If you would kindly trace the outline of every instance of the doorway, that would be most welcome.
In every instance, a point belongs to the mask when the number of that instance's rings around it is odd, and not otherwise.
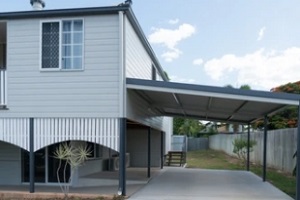
[[[54,153],[59,144],[55,144],[48,147],[39,150],[35,152],[35,182],[38,183],[58,183],[57,171],[60,166],[61,168],[58,174],[60,182],[65,183],[63,182],[68,182],[70,177],[71,171],[69,164],[68,164],[64,161],[63,160],[60,164],[60,160],[55,158]],[[24,150],[23,149],[21,154],[22,162],[22,182],[24,183],[28,183],[29,181],[29,152]]]

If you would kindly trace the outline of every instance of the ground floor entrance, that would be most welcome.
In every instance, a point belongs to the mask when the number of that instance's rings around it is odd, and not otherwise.
[[[109,167],[109,161],[111,157],[117,154],[117,152],[98,144],[84,141],[66,141],[64,142],[56,143],[40,149],[34,152],[34,182],[40,185],[58,185],[58,183],[69,183],[73,186],[77,185],[79,179],[83,176],[97,172],[111,170]],[[0,185],[27,185],[30,181],[30,154],[29,152],[14,145],[0,141]],[[75,148],[78,146],[86,146],[90,153],[85,163],[81,166],[72,171],[70,165],[64,160],[57,159],[55,153],[61,145],[67,144]],[[71,173],[73,178],[70,180]]]
[[[35,152],[35,182],[38,183],[53,183],[62,182],[68,182],[70,175],[71,171],[70,170],[70,166],[65,162],[67,161],[60,161],[56,159],[54,154],[55,150],[59,147],[60,144],[55,144],[48,147],[46,147]],[[29,181],[29,152],[24,150],[21,150],[22,176],[22,182],[24,183],[28,183]]]

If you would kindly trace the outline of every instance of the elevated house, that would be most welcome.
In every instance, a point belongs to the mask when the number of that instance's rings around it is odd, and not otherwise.
[[[80,176],[112,168],[119,169],[118,157],[120,156],[120,166],[123,170],[120,174],[120,183],[125,184],[124,165],[134,167],[147,167],[151,161],[151,167],[160,167],[162,163],[162,154],[169,149],[168,145],[172,127],[172,118],[151,115],[152,111],[147,101],[135,92],[126,90],[126,78],[135,78],[149,80],[168,81],[135,16],[128,1],[117,6],[73,9],[47,10],[42,9],[44,5],[41,0],[31,1],[35,9],[31,11],[0,13],[0,185],[18,185],[28,182],[32,185],[36,183],[49,184],[57,183],[56,171],[58,166],[58,160],[53,158],[53,153],[59,144],[70,141],[75,146],[85,142],[93,149],[92,157],[76,173],[75,178],[70,185],[75,185]],[[107,161],[113,157],[118,159],[109,167]],[[151,160],[147,157],[150,143],[151,138]]]
[[[75,146],[86,143],[93,149],[93,154],[86,164],[75,172],[71,185],[75,187],[82,176],[112,168],[119,169],[119,194],[126,195],[126,166],[137,167],[147,167],[147,177],[151,175],[151,167],[161,167],[163,163],[163,156],[170,148],[170,138],[172,130],[172,116],[182,116],[231,124],[249,125],[259,119],[264,118],[263,181],[266,181],[267,135],[267,117],[288,105],[300,106],[300,95],[249,90],[240,90],[228,88],[196,85],[168,82],[164,72],[145,36],[131,8],[131,0],[116,6],[108,7],[50,10],[43,10],[43,0],[30,0],[35,10],[31,11],[0,13],[0,185],[19,185],[25,183],[30,183],[30,192],[34,192],[34,184],[57,184],[56,172],[59,161],[53,158],[53,153],[59,144],[68,142]],[[300,183],[300,163],[297,172],[297,182]],[[300,193],[300,184],[297,184],[297,195]],[[298,148],[300,152],[300,137],[298,137]],[[250,129],[248,129],[248,142],[250,139]],[[249,153],[247,166],[249,171]],[[300,155],[296,161],[300,162]],[[296,199],[300,200],[300,195]]]

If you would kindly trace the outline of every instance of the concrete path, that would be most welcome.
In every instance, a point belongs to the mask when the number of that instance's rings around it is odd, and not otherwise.
[[[158,176],[154,178],[144,187],[129,198],[129,200],[254,200],[293,200],[290,197],[276,188],[268,182],[262,182],[261,178],[250,172],[242,171],[212,170],[193,169],[181,168],[166,168],[165,171]]]

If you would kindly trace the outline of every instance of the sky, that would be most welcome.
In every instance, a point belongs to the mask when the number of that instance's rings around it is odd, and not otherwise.
[[[300,81],[300,14],[299,10],[300,0],[168,0],[133,0],[132,8],[161,65],[168,74],[172,81],[195,84],[217,86],[224,86],[230,84],[237,88],[245,84],[249,84],[253,90],[269,90],[274,87],[290,82]],[[45,0],[47,9],[73,8],[118,5],[123,0]],[[0,12],[31,10],[30,0],[0,0]]]

